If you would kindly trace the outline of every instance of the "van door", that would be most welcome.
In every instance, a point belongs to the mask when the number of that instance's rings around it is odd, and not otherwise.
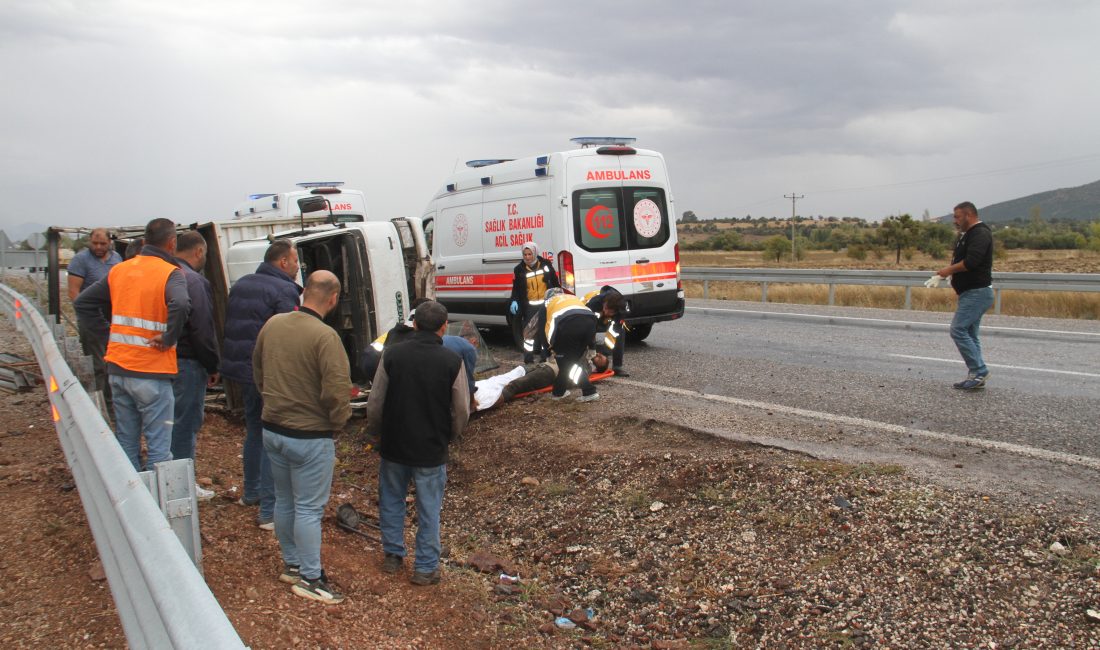
[[[630,292],[631,278],[627,232],[623,209],[622,182],[615,180],[621,177],[620,156],[583,155],[569,157],[567,174],[571,212],[571,237],[574,244],[568,248],[572,257],[575,285],[569,288],[566,276],[562,278],[563,285],[581,297],[589,291],[610,284],[626,295]]]

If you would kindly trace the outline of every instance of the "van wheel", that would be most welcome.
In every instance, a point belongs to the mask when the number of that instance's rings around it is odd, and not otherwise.
[[[651,323],[647,323],[631,326],[627,333],[627,342],[637,343],[645,340],[651,332],[653,324]]]

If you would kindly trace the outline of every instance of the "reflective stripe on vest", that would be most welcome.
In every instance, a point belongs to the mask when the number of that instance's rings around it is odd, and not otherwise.
[[[588,309],[580,299],[573,295],[564,294],[552,297],[546,304],[547,315],[545,331],[546,331],[546,340],[552,345],[554,341],[554,332],[558,322],[563,318],[569,315],[580,313],[594,316],[592,311]]]
[[[156,256],[139,255],[113,267],[108,276],[111,299],[112,318],[105,360],[127,370],[143,373],[173,375],[177,373],[176,349],[158,350],[149,343],[151,339],[166,332],[168,328],[168,309],[165,300],[165,290],[169,277],[178,267]]]

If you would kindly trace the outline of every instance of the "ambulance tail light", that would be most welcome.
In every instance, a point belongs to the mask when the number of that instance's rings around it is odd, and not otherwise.
[[[575,293],[575,279],[573,257],[571,252],[563,251],[558,253],[558,268],[560,272],[560,278],[563,290],[571,294]]]
[[[678,291],[682,290],[681,267],[679,245],[677,242],[674,247],[675,261],[675,265],[677,284],[677,289]]]

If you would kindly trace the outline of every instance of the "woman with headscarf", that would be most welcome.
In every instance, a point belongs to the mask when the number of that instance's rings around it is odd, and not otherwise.
[[[510,312],[513,316],[522,317],[522,323],[526,324],[538,311],[544,301],[544,297],[548,289],[560,287],[559,279],[551,261],[540,256],[540,250],[537,244],[532,241],[524,244],[521,249],[522,260],[514,269],[514,277],[511,297]],[[524,363],[534,362],[534,353],[537,348],[542,361],[546,361],[549,355],[544,337],[540,336],[535,341],[534,346],[525,343],[524,356]]]

